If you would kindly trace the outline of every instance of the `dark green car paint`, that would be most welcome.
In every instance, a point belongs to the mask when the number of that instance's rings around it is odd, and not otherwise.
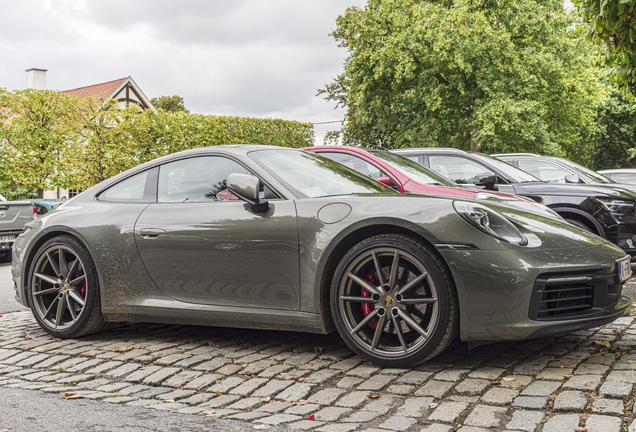
[[[592,327],[621,316],[631,302],[624,297],[595,314],[584,318],[545,322],[530,319],[528,314],[535,281],[540,274],[576,272],[617,273],[615,262],[626,254],[607,241],[563,222],[494,203],[479,202],[509,218],[529,240],[527,246],[517,246],[494,238],[469,225],[453,208],[453,198],[394,194],[386,187],[386,193],[309,198],[299,198],[251,158],[249,152],[270,150],[260,146],[226,146],[187,151],[162,158],[111,178],[71,200],[52,213],[29,224],[31,228],[16,240],[12,270],[20,302],[27,306],[26,276],[35,252],[48,238],[65,233],[78,238],[89,250],[99,273],[103,314],[108,321],[140,321],[322,332],[334,331],[328,304],[328,293],[334,268],[347,250],[361,240],[377,233],[398,232],[418,237],[433,249],[436,243],[473,245],[471,250],[436,250],[452,273],[460,304],[461,339],[477,342],[516,339]],[[253,213],[247,204],[237,201],[206,203],[115,203],[95,199],[100,192],[131,175],[166,162],[201,155],[222,155],[232,157],[258,176],[282,198],[270,201],[269,211]]]

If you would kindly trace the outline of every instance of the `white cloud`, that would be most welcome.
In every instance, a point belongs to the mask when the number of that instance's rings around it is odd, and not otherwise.
[[[184,97],[186,106],[194,112],[218,114],[272,117],[318,122],[342,119],[343,110],[334,110],[334,104],[316,97],[316,91],[338,74],[347,53],[328,35],[335,27],[335,19],[350,5],[364,6],[366,0],[221,0],[209,1],[187,0],[174,1],[166,0],[25,0],[18,2],[5,2],[0,19],[0,56],[3,66],[0,70],[0,86],[11,89],[24,88],[26,68],[36,67],[48,69],[48,87],[62,90],[132,76],[149,97],[177,94]],[[335,129],[338,125],[316,126],[319,141],[326,130]]]

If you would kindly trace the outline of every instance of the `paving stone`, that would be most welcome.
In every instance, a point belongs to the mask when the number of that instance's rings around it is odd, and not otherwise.
[[[224,365],[231,362],[229,359],[222,357],[218,357],[202,363],[192,369],[199,370],[209,372],[214,371],[218,369]],[[174,364],[177,365],[179,364]]]
[[[258,397],[272,397],[287,388],[293,385],[294,383],[293,381],[275,380],[270,380],[267,384],[255,391],[251,396]]]
[[[273,425],[278,425],[284,423],[289,423],[295,421],[301,420],[303,418],[297,415],[285,414],[274,414],[276,415],[260,418],[257,423],[261,423]]]
[[[158,359],[152,362],[155,364],[167,366],[173,365],[175,363],[181,360],[191,357],[191,355],[183,353],[176,353]]]
[[[121,396],[123,397],[115,397],[107,398],[103,399],[103,402],[105,402],[113,404],[121,404],[130,403],[130,402],[135,400],[135,398],[131,397],[127,397]],[[155,402],[157,401],[152,401]]]
[[[375,399],[371,399],[362,409],[372,412],[376,412],[382,414],[386,414],[395,406],[401,405],[403,399],[399,397],[391,395],[383,394],[379,398]]]
[[[356,388],[359,390],[369,390],[376,391],[380,390],[392,381],[396,377],[386,375],[378,374],[368,379],[362,383]]]
[[[165,387],[148,387],[144,390],[133,394],[135,397],[142,398],[154,398],[159,395],[169,392],[172,389]],[[123,390],[122,392],[118,392],[123,395]]]
[[[395,384],[397,385],[392,385],[388,387],[386,391],[389,393],[394,394],[405,395],[409,395],[413,393],[416,387],[413,385]]]
[[[196,393],[195,391],[191,390],[177,390],[166,393],[157,396],[156,399],[163,400],[178,400],[187,398],[191,396]]]
[[[206,388],[216,383],[216,381],[222,376],[217,374],[205,374],[198,377],[187,383],[184,387],[186,389],[201,390]]]
[[[244,412],[242,413],[234,414],[227,416],[227,418],[246,421],[249,421],[257,419],[268,416],[268,414],[267,413],[257,412]]]
[[[534,409],[540,409],[544,408],[547,403],[546,397],[530,396],[519,396],[513,400],[512,405],[516,407]]]
[[[122,365],[122,362],[118,361],[108,361],[110,362],[105,362],[95,366],[85,371],[87,373],[93,374],[97,374],[108,373],[108,371],[112,370]]]
[[[606,414],[624,415],[624,405],[622,400],[608,399],[596,399],[592,404],[592,410],[596,412],[595,408],[599,408],[601,413]]]
[[[346,359],[331,365],[330,368],[335,369],[342,371],[347,371],[352,369],[359,365],[362,361],[361,359],[357,358],[349,358],[351,359]]]
[[[448,381],[455,382],[459,381],[462,377],[471,371],[467,369],[449,368],[440,372],[435,375],[434,379],[440,381]]]
[[[428,420],[435,421],[441,421],[450,423],[456,420],[463,411],[468,407],[468,403],[458,402],[443,402],[428,416]]]
[[[565,382],[563,386],[564,389],[568,389],[590,391],[594,391],[599,386],[603,376],[597,375],[574,375]]]
[[[447,425],[436,423],[432,423],[434,424],[429,425],[420,431],[421,432],[452,432],[453,428],[453,427]]]
[[[496,427],[500,425],[501,419],[506,413],[508,409],[501,407],[493,407],[485,405],[476,405],[472,411],[464,421],[465,425],[481,427],[487,428],[492,427]]]
[[[197,405],[202,404],[210,400],[215,397],[216,397],[216,394],[203,392],[204,393],[198,393],[198,392],[187,398],[181,400],[180,402],[185,403],[189,405]]]
[[[616,417],[612,417],[603,415],[592,415],[586,420],[585,427],[588,432],[621,432],[621,419]]]
[[[207,389],[210,392],[216,392],[227,393],[232,389],[240,385],[244,380],[239,377],[228,377],[216,383]]]
[[[454,382],[449,382],[432,380],[429,381],[423,386],[414,393],[415,396],[432,396],[437,398],[441,398],[445,394],[454,386]]]
[[[489,390],[483,395],[482,400],[484,402],[496,405],[506,405],[512,402],[519,393],[519,391],[507,388],[495,387]]]
[[[515,375],[511,375],[504,377],[507,379],[502,379],[498,384],[503,387],[508,388],[520,389],[520,387],[524,387],[528,386],[533,382],[533,378],[531,376]]]
[[[235,388],[230,391],[231,394],[235,394],[243,396],[246,396],[250,394],[270,381],[265,378],[252,378],[254,379],[249,379],[245,381]]]
[[[492,381],[498,379],[506,370],[502,368],[490,367],[482,367],[468,374],[468,378],[484,379]]]
[[[511,430],[517,430],[522,431],[533,432],[544,417],[544,412],[517,410],[513,412],[511,421],[506,425],[506,429]]]
[[[572,375],[572,368],[556,368],[546,367],[537,375],[537,379],[544,380],[550,380],[561,381],[565,379],[567,375]]]
[[[182,371],[163,382],[163,385],[171,387],[178,387],[182,386],[188,382],[202,375],[202,372],[194,371]]]
[[[334,388],[327,388],[319,391],[307,399],[308,403],[313,403],[321,405],[327,405],[332,403],[342,395],[345,391],[344,389]]]
[[[603,375],[609,370],[610,366],[601,364],[593,363],[582,363],[575,371],[575,375],[583,375],[587,374],[598,375]]]
[[[599,394],[604,396],[608,396],[618,398],[627,398],[631,395],[633,384],[613,381],[605,381],[599,390]]]
[[[220,374],[225,375],[227,376],[232,375],[240,371],[243,367],[242,365],[234,364],[226,364],[217,370],[216,372]]]
[[[305,416],[317,411],[322,407],[316,404],[310,403],[302,405],[296,405],[289,408],[284,411],[285,413],[290,414]]]
[[[178,368],[168,367],[164,367],[159,370],[155,372],[143,379],[142,383],[148,385],[158,385],[163,381],[179,372],[181,370]]]
[[[361,378],[346,376],[341,379],[336,385],[337,387],[342,388],[349,389],[354,387],[361,383],[364,380]]]
[[[554,411],[583,411],[587,405],[588,401],[584,394],[578,391],[563,391],[558,395],[554,401]]]
[[[241,398],[237,395],[223,395],[214,398],[197,406],[203,407],[207,409],[212,408],[219,408],[224,407],[235,402]]]
[[[325,369],[314,372],[306,378],[304,382],[309,383],[322,383],[328,380],[339,373],[339,371],[331,369]]]
[[[271,413],[280,412],[285,410],[292,406],[291,402],[275,401],[274,402],[270,402],[256,409],[256,411],[268,412]]]
[[[405,400],[403,405],[397,410],[396,415],[402,417],[411,417],[420,418],[424,416],[424,413],[430,409],[429,406],[433,402],[433,398],[427,397],[419,397],[415,398],[410,398]]]
[[[415,418],[395,416],[391,417],[384,422],[379,425],[380,428],[389,429],[395,431],[405,431],[418,422]]]
[[[340,420],[341,422],[354,423],[366,423],[374,420],[381,415],[380,413],[368,411],[357,411],[352,414],[348,417],[344,418]]]
[[[368,378],[376,372],[380,370],[379,366],[368,364],[364,364],[350,370],[346,373],[347,375],[354,376],[362,378]]]
[[[351,408],[333,407],[325,407],[320,410],[314,413],[315,420],[326,422],[332,422],[336,421],[343,416],[351,412],[352,410]]]
[[[308,395],[311,390],[313,386],[312,384],[299,383],[295,383],[295,384],[279,393],[275,398],[282,400],[287,400],[293,402],[303,399]]]
[[[537,380],[531,384],[524,390],[521,393],[522,396],[548,396],[556,391],[561,385],[560,383],[551,381],[541,381]]]
[[[543,432],[555,432],[574,431],[576,427],[578,427],[580,421],[580,417],[576,414],[563,414],[561,415],[556,415],[551,418],[545,423],[543,428]]]
[[[337,406],[354,408],[360,405],[366,401],[366,396],[370,393],[366,391],[355,391],[345,395],[334,404]]]
[[[358,429],[359,425],[354,423],[351,424],[334,423],[328,424],[320,427],[315,431],[319,432],[350,432]]]
[[[321,426],[325,423],[324,422],[320,422],[304,420],[299,421],[288,424],[288,426],[294,429],[307,430],[313,429]]]
[[[98,387],[103,386],[110,383],[110,380],[102,378],[98,379],[95,379],[81,382],[81,383],[77,385],[77,386],[81,388],[94,389]]]
[[[133,386],[129,386],[117,391],[118,393],[122,395],[126,395],[130,394],[130,395],[145,391],[146,391],[150,388],[148,386],[140,385],[131,385]]]
[[[490,385],[490,381],[482,379],[466,378],[455,387],[455,391],[461,394],[476,395],[481,393],[484,389]]]
[[[128,363],[120,366],[108,372],[107,375],[114,377],[121,377],[141,368],[141,365],[136,363]]]
[[[606,377],[606,381],[613,381],[626,382],[632,384],[636,384],[636,371],[620,371],[614,370]]]
[[[75,374],[77,375],[73,375],[56,380],[56,383],[60,384],[64,384],[79,383],[93,379],[94,377],[93,375],[85,374]]]
[[[249,410],[263,403],[259,398],[250,397],[240,399],[236,402],[228,406],[228,409],[233,409],[241,411]]]
[[[110,383],[96,388],[94,389],[101,392],[110,393],[116,393],[120,390],[130,386],[130,384],[128,383]]]
[[[415,371],[410,371],[397,378],[396,382],[402,384],[407,384],[420,385],[426,381],[432,374],[431,372]]]

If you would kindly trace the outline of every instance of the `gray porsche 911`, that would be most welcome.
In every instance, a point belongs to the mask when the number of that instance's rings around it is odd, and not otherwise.
[[[597,326],[622,316],[631,301],[621,295],[622,282],[631,275],[630,258],[618,247],[548,214],[535,213],[501,203],[438,196],[400,195],[389,188],[328,159],[298,150],[264,146],[223,146],[186,151],[154,160],[103,182],[30,224],[14,243],[12,272],[19,302],[30,308],[42,329],[61,339],[101,332],[110,322],[135,321],[289,330],[324,333],[337,330],[350,348],[364,358],[386,367],[405,367],[431,358],[444,350],[456,335],[473,344],[557,334]]]

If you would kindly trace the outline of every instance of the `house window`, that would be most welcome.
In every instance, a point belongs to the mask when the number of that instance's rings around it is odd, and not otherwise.
[[[69,195],[68,197],[69,199],[74,197],[80,194],[83,191],[76,189],[72,189],[68,191]]]

